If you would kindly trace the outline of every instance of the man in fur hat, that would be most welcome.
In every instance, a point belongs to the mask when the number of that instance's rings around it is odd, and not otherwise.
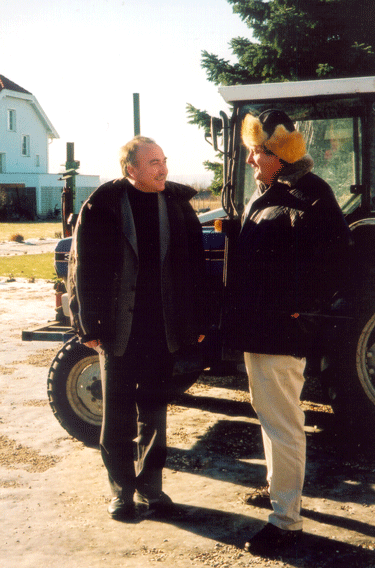
[[[242,130],[243,141],[249,151],[247,162],[253,169],[258,188],[246,208],[238,241],[239,266],[235,306],[226,330],[232,346],[245,352],[245,362],[248,375],[251,401],[260,421],[266,458],[268,486],[256,496],[271,503],[272,509],[267,525],[246,543],[245,549],[251,553],[267,555],[287,546],[295,545],[302,533],[301,498],[305,472],[305,451],[304,414],[299,405],[307,357],[321,355],[324,343],[320,322],[325,320],[319,317],[330,305],[341,279],[340,267],[344,263],[350,242],[349,230],[329,185],[312,172],[313,160],[306,152],[303,136],[296,130],[292,121],[285,113],[277,110],[268,110],[256,117],[248,113],[244,120]]]

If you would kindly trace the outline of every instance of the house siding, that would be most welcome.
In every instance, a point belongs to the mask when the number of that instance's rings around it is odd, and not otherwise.
[[[0,146],[0,152],[6,152],[6,173],[21,173],[25,172],[34,173],[47,173],[48,169],[48,136],[44,127],[34,109],[27,100],[19,99],[15,97],[7,96],[2,99],[0,103],[0,129],[1,133]],[[21,152],[23,135],[28,135],[30,138],[30,156],[22,156]],[[15,131],[9,131],[8,129],[8,110],[15,110]],[[36,156],[39,155],[39,166],[36,165]]]

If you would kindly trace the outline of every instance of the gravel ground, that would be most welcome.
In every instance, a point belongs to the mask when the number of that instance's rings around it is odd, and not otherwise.
[[[264,482],[265,468],[259,424],[249,404],[245,376],[241,373],[225,377],[203,375],[189,391],[168,407],[168,459],[164,474],[164,489],[179,506],[177,513],[167,521],[149,517],[132,525],[111,520],[106,512],[109,495],[106,473],[97,449],[87,447],[68,435],[53,416],[47,400],[46,383],[49,366],[60,344],[21,342],[21,330],[33,327],[53,318],[54,308],[53,284],[43,281],[32,283],[22,281],[10,282],[0,279],[0,328],[2,336],[0,347],[0,423],[0,505],[3,522],[0,540],[1,568],[104,568],[142,568],[158,564],[167,568],[209,567],[224,568],[235,567],[375,568],[375,460],[372,452],[358,449],[354,440],[341,441],[330,406],[323,404],[319,387],[313,384],[306,384],[302,403],[306,413],[306,429],[308,445],[308,465],[303,499],[304,539],[297,553],[270,560],[249,555],[243,551],[243,542],[266,523],[268,510],[249,506],[246,499],[251,490]]]

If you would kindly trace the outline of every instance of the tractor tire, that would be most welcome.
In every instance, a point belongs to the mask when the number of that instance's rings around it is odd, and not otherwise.
[[[54,359],[50,368],[47,383],[47,390],[50,405],[55,416],[65,430],[72,436],[89,446],[97,446],[99,442],[103,411],[101,381],[100,376],[99,357],[95,350],[89,348],[79,343],[77,337],[73,338],[64,344]]]
[[[76,336],[63,345],[53,361],[48,374],[47,391],[50,405],[55,416],[65,430],[75,438],[88,446],[97,446],[99,442],[103,411],[103,404],[100,374],[99,357],[96,351],[81,344]],[[196,382],[201,372],[200,370],[188,368],[180,374],[173,376],[165,393],[165,402],[173,401],[181,395]],[[187,364],[191,364],[190,359]]]
[[[357,445],[364,445],[373,444],[375,440],[375,304],[374,289],[372,285],[364,290],[359,303],[356,307],[354,320],[346,337],[342,339],[340,351],[334,370],[334,379],[328,389],[331,405],[337,418],[337,423],[344,437],[350,443]]]

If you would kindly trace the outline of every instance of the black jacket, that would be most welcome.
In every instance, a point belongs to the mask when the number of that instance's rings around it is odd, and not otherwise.
[[[227,313],[225,326],[227,341],[234,348],[249,352],[301,356],[315,355],[324,351],[324,330],[325,320],[315,316],[329,313],[332,298],[343,284],[350,244],[350,232],[332,191],[328,184],[309,171],[313,161],[307,157],[299,163],[290,167],[290,174],[279,178],[270,188],[259,188],[248,205],[237,245],[237,278],[231,289],[231,307]]]
[[[94,339],[99,339],[110,348],[116,343],[116,325],[120,308],[125,315],[120,324],[125,328],[125,345],[130,332],[137,283],[138,265],[136,238],[133,227],[131,210],[126,212],[122,211],[124,193],[130,185],[126,179],[119,179],[105,184],[99,187],[82,206],[75,229],[69,263],[68,286],[72,324],[74,329],[84,342]],[[194,342],[203,331],[204,321],[201,307],[202,289],[204,278],[204,254],[201,225],[189,201],[196,192],[189,187],[167,181],[164,194],[170,233],[169,246],[165,256],[165,261],[171,269],[162,272],[162,287],[167,337],[173,337],[168,348],[172,351]]]

